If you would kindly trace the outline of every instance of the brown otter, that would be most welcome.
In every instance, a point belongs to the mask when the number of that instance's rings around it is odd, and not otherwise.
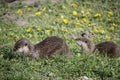
[[[69,49],[66,43],[63,39],[56,36],[50,36],[52,37],[48,37],[42,41],[34,45],[27,39],[21,39],[16,42],[14,46],[13,50],[20,53],[20,55],[30,56],[34,58],[41,57],[41,58],[48,57],[52,57],[52,55],[56,53],[56,54],[65,55],[69,55],[70,53]]]
[[[74,39],[76,39],[80,37],[91,38],[91,37],[95,38],[97,36],[95,34],[89,31],[85,31],[83,32],[82,33],[82,34],[77,33],[73,34],[70,34],[70,38],[71,37]]]
[[[80,46],[81,46],[82,52],[88,53],[92,54],[95,53],[96,50],[100,51],[98,52],[105,55],[106,55],[110,57],[120,57],[120,47],[115,43],[111,41],[102,42],[96,45],[95,45],[88,39],[84,37],[83,37],[76,39],[76,43]]]

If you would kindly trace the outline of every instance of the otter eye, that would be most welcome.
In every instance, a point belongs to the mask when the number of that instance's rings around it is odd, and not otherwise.
[[[25,46],[27,46],[27,43],[25,43]]]
[[[87,41],[84,42],[87,43]]]

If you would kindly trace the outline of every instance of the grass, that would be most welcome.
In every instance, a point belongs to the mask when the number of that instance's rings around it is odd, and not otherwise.
[[[0,3],[0,77],[1,75],[0,80],[55,80],[60,80],[69,79],[71,80],[76,79],[82,76],[86,76],[97,80],[119,80],[120,78],[120,60],[115,58],[111,58],[105,57],[99,55],[95,55],[91,56],[83,53],[80,53],[80,50],[78,46],[76,46],[75,41],[68,35],[76,33],[80,34],[84,31],[90,31],[96,34],[96,38],[91,38],[92,41],[96,44],[103,41],[110,40],[115,42],[120,45],[120,39],[119,41],[120,35],[119,36],[120,31],[119,27],[120,21],[120,13],[119,15],[120,9],[119,11],[120,4],[119,6],[120,1],[118,0],[105,0],[107,1],[99,0],[100,1],[92,0],[80,0],[82,1],[76,0],[67,0],[61,1],[58,3],[53,3],[49,1],[42,1],[42,0],[38,2],[42,7],[43,8],[31,7],[20,4],[19,5],[13,4],[4,4]],[[66,58],[63,56],[56,56],[52,58],[48,59],[38,59],[32,60],[29,58],[22,58],[16,55],[12,50],[13,47],[15,42],[19,39],[24,37],[30,39],[31,42],[35,43],[44,39],[48,36],[53,36],[51,35],[55,35],[65,39],[72,53],[71,57]],[[28,23],[25,25],[21,26],[22,23],[17,24],[16,25],[17,21],[25,21]],[[7,19],[4,14],[8,13],[11,16]]]

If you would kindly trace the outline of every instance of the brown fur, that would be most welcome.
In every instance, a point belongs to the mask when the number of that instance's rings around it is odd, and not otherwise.
[[[16,42],[14,47],[14,51],[17,51],[19,47],[19,46],[23,46],[26,45],[26,42],[28,47],[29,47],[29,52],[28,53],[24,53],[28,55],[29,54],[31,55],[29,56],[35,57],[35,58],[39,56],[40,57],[44,58],[45,57],[52,57],[53,54],[68,55],[70,54],[70,52],[66,43],[63,39],[55,36],[50,36],[52,37],[48,37],[42,41],[34,45],[30,43],[30,41],[26,39],[21,39]]]
[[[106,55],[110,57],[120,57],[120,47],[116,44],[115,43],[110,41],[102,42],[96,45],[95,45],[88,39],[83,37],[81,38],[76,39],[77,45],[78,43],[79,47],[80,45],[83,51],[83,48],[86,53],[91,53],[91,54],[95,53],[96,50],[98,50],[100,54],[102,54]],[[88,46],[86,47],[83,46]],[[83,43],[84,43],[84,44],[83,45]]]

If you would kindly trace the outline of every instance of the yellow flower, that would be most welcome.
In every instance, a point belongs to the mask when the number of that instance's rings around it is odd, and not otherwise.
[[[30,33],[31,31],[31,29],[29,28],[25,30],[27,31],[25,32]]]
[[[108,40],[110,40],[110,36],[106,35],[105,38]]]
[[[77,26],[81,26],[80,22],[76,22],[75,25]]]
[[[98,31],[103,34],[104,32],[105,34],[105,30],[101,29]]]
[[[62,4],[62,9],[65,9],[67,7],[63,5]]]
[[[84,14],[82,14],[82,17],[86,17],[87,16],[84,12]]]
[[[114,27],[118,26],[114,23],[111,25]]]
[[[49,33],[52,31],[49,29],[48,29],[44,32]]]
[[[111,21],[111,19],[109,18],[107,18],[107,21]]]
[[[17,12],[17,14],[22,14],[22,10],[20,9],[18,9]]]
[[[39,27],[38,26],[37,31],[41,31],[41,28]]]
[[[41,15],[41,12],[39,11],[37,12],[35,12],[36,17],[37,16]]]
[[[108,14],[109,15],[113,15],[113,12],[109,11]]]
[[[66,19],[63,20],[64,24],[68,24],[68,20]]]
[[[89,23],[88,26],[89,28],[91,25],[91,23]]]
[[[68,30],[64,28],[61,28],[61,31],[66,32],[68,32]]]
[[[78,6],[74,3],[72,3],[71,6],[75,8]]]
[[[45,11],[46,9],[46,7],[42,7],[42,11]]]
[[[86,18],[82,18],[83,23],[84,22],[87,22],[87,19]]]
[[[93,30],[94,33],[98,33],[99,32],[95,27]]]
[[[101,14],[97,13],[93,16],[96,17],[101,17]]]
[[[16,35],[14,33],[10,33],[11,38],[12,37]]]
[[[113,26],[109,28],[109,30],[114,31],[115,27],[114,29],[114,26]]]
[[[31,9],[32,8],[27,8],[27,11],[30,11]]]
[[[74,11],[71,13],[75,16],[78,14],[76,13],[78,12]]]

